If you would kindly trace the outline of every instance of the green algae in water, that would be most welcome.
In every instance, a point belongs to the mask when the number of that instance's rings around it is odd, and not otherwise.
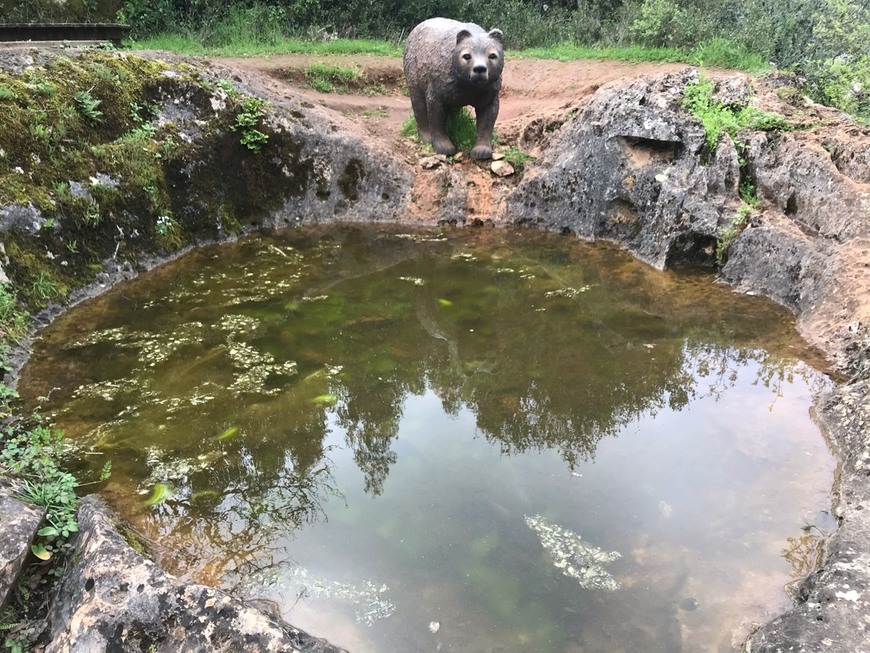
[[[736,649],[751,626],[789,605],[784,586],[799,572],[788,561],[800,558],[805,524],[831,529],[826,513],[834,463],[808,414],[812,394],[826,385],[813,354],[794,336],[791,317],[767,302],[735,295],[700,273],[658,273],[612,249],[545,234],[501,231],[422,232],[348,227],[292,231],[199,250],[69,312],[43,332],[19,386],[26,400],[49,394],[48,409],[67,434],[101,455],[87,461],[97,467],[111,458],[114,472],[103,494],[137,529],[166,546],[162,562],[177,574],[277,601],[290,621],[353,651],[571,651]]]

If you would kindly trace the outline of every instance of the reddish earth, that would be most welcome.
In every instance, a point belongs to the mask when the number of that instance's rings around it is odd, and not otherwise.
[[[400,136],[401,125],[411,114],[410,100],[405,93],[401,58],[372,55],[277,55],[264,57],[218,59],[214,62],[230,69],[238,79],[279,101],[294,96],[338,112],[351,122],[357,133],[375,148],[387,149],[415,168],[420,158],[426,156],[417,143]],[[517,145],[526,152],[537,156],[546,144],[546,133],[563,122],[580,102],[608,82],[649,74],[670,72],[687,68],[684,64],[633,63],[609,61],[584,61],[562,62],[554,60],[516,58],[506,62],[496,131],[502,145]],[[476,162],[469,159],[452,165],[449,169],[417,170],[408,219],[429,222],[451,184],[460,183],[468,185],[467,208],[469,218],[499,222],[503,219],[504,202],[510,188],[518,182],[519,174],[503,180],[489,172],[489,162]],[[340,92],[322,93],[314,89],[304,72],[313,62],[361,70],[360,80]]]
[[[337,111],[357,123],[372,137],[389,141],[395,147],[400,127],[411,113],[410,101],[403,91],[403,78],[401,58],[368,55],[280,55],[268,57],[219,59],[219,63],[235,69],[244,76],[253,75],[270,93],[280,97],[289,88],[311,101]],[[514,141],[525,127],[537,119],[550,120],[564,116],[573,106],[607,82],[641,75],[674,71],[686,68],[685,64],[637,64],[609,61],[583,61],[563,62],[552,60],[519,58],[506,60],[497,129],[505,142]],[[304,71],[311,64],[317,62],[361,70],[369,88],[376,87],[381,92],[363,92],[358,88],[346,93],[321,93],[313,89],[305,78]]]

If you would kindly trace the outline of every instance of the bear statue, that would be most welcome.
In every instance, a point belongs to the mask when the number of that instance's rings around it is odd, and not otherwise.
[[[488,32],[476,24],[460,22],[443,18],[432,18],[417,25],[410,33],[406,41],[403,59],[403,67],[408,86],[413,112],[421,139],[431,144],[437,153],[450,156],[457,150],[445,131],[448,113],[469,105],[475,108],[477,124],[477,142],[469,154],[476,159],[489,159],[492,155],[492,133],[499,109],[499,95],[503,67],[504,45],[503,33],[496,28]]]

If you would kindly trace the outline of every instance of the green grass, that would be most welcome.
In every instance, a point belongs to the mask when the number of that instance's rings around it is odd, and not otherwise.
[[[341,92],[349,92],[349,85],[360,81],[363,77],[363,73],[359,68],[318,62],[314,62],[307,67],[304,72],[307,82],[317,91],[327,93],[336,91]]]
[[[761,56],[724,39],[715,39],[702,43],[690,50],[674,48],[635,46],[617,47],[588,46],[566,43],[548,47],[532,48],[520,51],[509,51],[507,56],[531,58],[554,59],[561,61],[592,60],[615,60],[636,63],[644,62],[661,63],[682,63],[701,66],[734,69],[760,74],[769,70],[769,66]]]
[[[743,70],[755,73],[765,72],[769,67],[762,57],[725,39],[713,39],[688,50],[677,48],[634,46],[618,47],[589,46],[567,43],[551,46],[508,51],[508,57],[554,59],[561,61],[594,60],[615,60],[633,62],[684,63],[695,65]],[[288,37],[259,41],[245,34],[241,34],[230,42],[222,45],[205,45],[193,33],[166,33],[136,41],[126,41],[125,46],[132,49],[165,50],[191,55],[232,56],[257,56],[282,53],[336,55],[369,54],[398,57],[402,56],[403,44],[398,42],[363,39],[339,39],[322,42],[295,37]]]
[[[473,148],[476,142],[477,132],[475,119],[468,108],[464,107],[457,111],[451,112],[447,121],[446,130],[448,135],[458,151],[467,152]],[[404,121],[400,131],[401,137],[419,139],[416,121],[413,115]]]
[[[508,51],[506,58],[509,62],[510,57],[553,59],[561,61],[592,60],[616,60],[634,62],[686,62],[687,52],[674,48],[653,48],[641,46],[619,47],[597,47],[565,43],[553,46],[532,48],[519,51]]]

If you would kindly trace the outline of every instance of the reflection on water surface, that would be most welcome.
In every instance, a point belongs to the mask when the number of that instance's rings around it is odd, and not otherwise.
[[[545,234],[484,231],[442,234],[347,228],[288,232],[200,250],[67,313],[43,333],[20,386],[28,399],[44,396],[59,425],[93,455],[83,457],[97,468],[109,457],[115,469],[103,496],[159,546],[163,563],[177,574],[276,602],[289,621],[359,653],[370,651],[734,651],[753,623],[769,618],[789,605],[784,586],[812,565],[825,529],[833,462],[808,412],[812,394],[826,384],[783,311],[755,298],[738,297],[703,275],[658,273],[611,249]]]

